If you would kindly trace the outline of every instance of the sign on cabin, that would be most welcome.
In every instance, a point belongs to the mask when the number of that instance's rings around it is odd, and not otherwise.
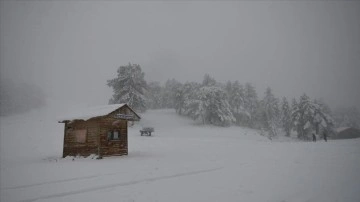
[[[117,114],[116,113],[115,118],[121,119],[130,120],[134,119],[134,115],[130,114]]]

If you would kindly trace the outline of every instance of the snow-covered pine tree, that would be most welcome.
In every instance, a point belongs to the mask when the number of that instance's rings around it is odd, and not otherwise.
[[[291,123],[292,121],[291,125],[292,129],[293,129],[297,131],[297,127],[298,113],[295,112],[298,111],[298,103],[296,99],[297,98],[293,98],[292,100],[291,109]]]
[[[216,80],[205,73],[202,84],[192,83],[191,92],[193,93],[187,93],[186,99],[187,107],[186,111],[187,115],[195,119],[201,119],[204,124],[209,124],[221,126],[227,126],[236,121],[231,111],[230,105],[228,101],[227,93],[224,91],[222,86],[216,82]]]
[[[163,91],[164,91],[159,82],[149,82],[148,87],[147,94],[146,92],[147,98],[147,106],[151,109],[158,109],[163,108],[163,102],[162,104],[163,98],[162,100]]]
[[[321,100],[317,100],[315,99],[312,103],[312,107],[314,112],[312,120],[312,123],[315,129],[316,133],[317,134],[321,134],[325,132],[328,133],[332,133],[334,125],[335,125],[334,120],[332,117],[330,106],[329,108],[328,105]]]
[[[290,136],[291,131],[292,127],[291,109],[290,108],[289,104],[286,98],[287,97],[283,97],[282,101],[281,114],[281,124],[286,134],[286,136]]]
[[[189,106],[189,101],[194,99],[196,90],[200,87],[200,84],[199,84],[195,82],[187,82],[178,89],[177,91],[175,103],[176,110],[178,114],[183,115],[190,116],[191,118],[191,112],[188,110]]]
[[[269,132],[269,136],[270,138],[276,136],[278,132],[277,133],[277,129],[279,126],[279,118],[280,112],[278,104],[278,99],[274,96],[270,87],[268,87],[265,92],[265,95],[261,103],[262,103],[262,109],[264,110],[263,117],[263,126],[264,124],[266,130]]]
[[[232,98],[233,92],[233,85],[231,81],[228,81],[225,86],[224,89],[226,93],[227,97],[227,99],[230,105],[231,105]],[[232,105],[231,108],[233,108]]]
[[[215,82],[217,81],[208,74],[205,74],[203,80],[202,85],[205,86],[215,86],[217,82]]]
[[[226,92],[219,87],[213,86],[204,86],[199,89],[198,94],[198,98],[199,102],[197,110],[194,114],[199,114],[203,119],[203,123],[208,123],[213,125],[224,126],[229,126],[233,122],[235,122],[235,119],[231,111],[230,106],[226,98]]]
[[[170,79],[165,82],[165,84],[164,91],[162,95],[162,102],[163,108],[175,108],[175,106],[176,94],[178,90],[182,85],[181,83],[174,79]]]
[[[229,104],[230,102],[232,91],[232,82],[230,81],[228,81],[225,86],[225,90],[228,98]]]
[[[196,108],[197,108],[197,102],[198,94],[197,96],[198,91],[201,86],[201,84],[194,82],[186,82],[183,88],[184,92],[184,103],[185,101],[184,110],[184,115],[188,116],[194,119],[197,119],[193,109]]]
[[[244,111],[244,103],[245,99],[244,90],[243,86],[237,81],[235,81],[232,86],[232,89],[229,101],[229,103],[231,106],[233,112],[238,114]]]
[[[233,115],[235,116],[237,125],[245,124],[246,120],[249,120],[250,116],[249,115],[245,109],[245,94],[243,85],[242,85],[237,81],[235,81],[232,85],[232,87],[229,100],[229,104],[230,104]]]
[[[311,102],[309,97],[305,94],[303,94],[300,98],[300,100],[297,106],[298,107],[293,108],[292,115],[292,117],[294,121],[294,123],[298,136],[299,139],[305,140],[309,139],[308,134],[312,129],[311,128],[311,123],[313,115],[313,110],[311,107]]]
[[[183,112],[185,107],[185,97],[184,92],[183,85],[178,86],[175,90],[174,88],[175,96],[174,105],[176,112],[180,115],[182,115]]]
[[[113,88],[114,93],[112,97],[109,102],[111,104],[122,103],[126,103],[136,111],[144,112],[146,109],[146,99],[144,94],[147,87],[146,82],[144,78],[144,74],[141,69],[140,65],[134,64],[129,63],[128,65],[124,66],[120,66],[117,71],[117,77],[113,79],[107,81],[107,85]]]
[[[201,120],[202,123],[205,124],[206,116],[206,109],[205,102],[199,99],[201,98],[198,98],[194,99],[190,99],[186,101],[186,115],[190,117],[195,120]]]
[[[334,110],[334,116],[336,127],[349,127],[360,128],[360,112],[358,108],[354,107],[341,107],[343,108],[338,108]]]
[[[255,88],[250,83],[246,83],[244,93],[245,91],[244,107],[247,114],[249,115],[248,126],[253,127],[256,125],[256,116],[258,105],[258,97]]]
[[[328,133],[332,132],[334,124],[333,118],[330,113],[330,109],[325,104],[320,102],[316,100],[312,102],[309,97],[305,94],[300,97],[299,105],[293,107],[292,114],[293,121],[298,134],[298,138],[305,140],[309,139],[308,135],[311,133],[321,134],[321,132],[325,131]]]

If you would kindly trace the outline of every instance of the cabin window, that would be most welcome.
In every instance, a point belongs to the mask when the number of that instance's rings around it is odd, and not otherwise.
[[[86,136],[87,130],[85,129],[81,130],[74,130],[73,132],[75,136],[75,141],[78,143],[85,143],[86,141]]]
[[[119,140],[120,138],[120,132],[118,130],[114,130],[112,131],[108,131],[107,137],[108,135],[108,140]]]

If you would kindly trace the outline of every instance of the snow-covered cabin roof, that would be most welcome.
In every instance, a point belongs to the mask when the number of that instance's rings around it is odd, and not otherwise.
[[[86,121],[92,118],[96,117],[105,116],[124,106],[126,106],[139,118],[140,118],[128,105],[123,103],[124,104],[115,104],[109,105],[97,106],[86,108],[85,109],[72,111],[69,115],[60,118],[59,122],[69,121],[76,120],[82,120]]]

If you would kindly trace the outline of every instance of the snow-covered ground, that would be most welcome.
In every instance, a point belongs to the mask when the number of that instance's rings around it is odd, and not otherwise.
[[[1,185],[0,202],[35,201],[87,201],[127,202],[150,201],[174,202],[195,201],[298,202],[302,201],[319,202],[353,202],[360,201],[360,139],[310,142],[299,142],[291,139],[271,140],[259,135],[255,130],[237,127],[222,128],[218,127],[196,125],[190,120],[177,116],[173,110],[155,110],[142,114],[142,121],[129,129],[129,156],[111,157],[98,160],[87,158],[69,158],[61,159],[63,136],[63,124],[57,123],[56,119],[61,108],[49,108],[9,117],[1,117],[0,146],[0,179]],[[139,129],[143,126],[155,127],[154,137],[140,136]]]

